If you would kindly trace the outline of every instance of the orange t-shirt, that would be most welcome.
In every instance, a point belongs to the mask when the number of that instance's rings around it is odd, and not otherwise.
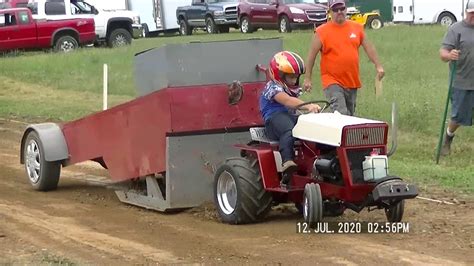
[[[359,48],[365,36],[362,25],[352,21],[346,21],[344,24],[340,25],[333,22],[329,22],[317,28],[315,31],[318,35],[322,44],[320,68],[323,88],[327,88],[330,84],[338,84],[345,88],[349,88],[353,89],[361,87],[361,82],[359,76]]]

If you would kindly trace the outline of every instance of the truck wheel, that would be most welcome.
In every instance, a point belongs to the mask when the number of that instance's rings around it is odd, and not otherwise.
[[[323,207],[322,196],[319,184],[314,183],[310,183],[305,185],[303,200],[303,215],[304,219],[310,226],[314,226],[315,223],[322,221],[323,213]]]
[[[229,26],[220,26],[219,29],[219,33],[229,33]]]
[[[378,29],[382,28],[384,24],[383,23],[380,16],[370,16],[367,21],[366,26],[367,27],[371,29],[377,30]]]
[[[79,45],[78,44],[77,40],[73,37],[68,35],[64,35],[66,36],[61,36],[56,42],[54,46],[54,50],[57,52],[63,52],[68,53],[66,52],[71,52],[77,49]]]
[[[385,209],[385,212],[387,219],[388,222],[401,222],[404,212],[404,200],[402,200],[395,204],[393,204],[389,207]]]
[[[217,28],[215,23],[212,17],[207,17],[206,20],[206,29],[207,33],[212,34],[218,33],[217,32]]]
[[[241,18],[240,23],[240,31],[243,33],[252,33],[254,30],[248,17],[246,16],[245,16]]]
[[[128,30],[121,28],[117,28],[119,29],[115,29],[111,32],[107,42],[108,42],[108,46],[112,48],[121,47],[128,45],[130,45],[132,41],[132,37],[129,31]]]
[[[445,26],[449,26],[456,22],[456,19],[452,14],[448,13],[444,12],[446,13],[443,13],[439,16],[438,21],[439,24]]]
[[[149,37],[149,29],[146,23],[143,23],[142,26],[142,37],[144,38]]]
[[[285,15],[284,15],[280,17],[279,24],[279,31],[283,33],[288,33],[292,31],[289,18]]]
[[[179,22],[180,29],[179,30],[180,35],[192,35],[192,27],[190,27],[186,20],[182,19]]]
[[[271,193],[264,190],[262,178],[260,174],[259,165],[255,160],[253,164],[245,158],[233,158],[226,160],[225,164],[218,168],[215,175],[214,184],[214,199],[217,210],[223,222],[231,224],[243,224],[256,222],[264,218],[270,210],[273,199]]]
[[[58,184],[60,175],[61,163],[56,161],[57,162],[49,162],[45,161],[44,151],[42,143],[38,135],[35,131],[30,131],[26,138],[23,155],[24,154],[25,169],[30,183],[35,190],[44,191],[55,190]]]

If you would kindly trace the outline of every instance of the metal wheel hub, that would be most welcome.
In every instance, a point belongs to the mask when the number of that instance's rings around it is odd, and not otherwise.
[[[450,26],[452,23],[453,25],[453,21],[449,16],[445,16],[441,19],[440,23],[441,25],[446,26]]]
[[[74,50],[75,46],[71,41],[66,41],[62,42],[60,46],[60,50],[64,52],[69,52],[73,50]]]
[[[212,26],[210,21],[208,21],[207,24],[207,31],[208,33],[212,33],[213,31]]]
[[[241,26],[242,32],[246,33],[247,31],[248,33],[249,25],[249,24],[247,20],[245,19],[241,22]]]
[[[124,35],[120,34],[116,36],[114,41],[114,45],[117,47],[125,46],[127,42],[126,43],[126,39]]]
[[[305,221],[309,220],[308,219],[309,213],[309,199],[306,195],[304,198],[303,209],[303,216]]]
[[[41,163],[40,165],[41,156],[39,148],[39,146],[35,140],[30,140],[30,141],[27,146],[25,162],[26,163],[26,167],[27,173],[29,178],[32,183],[36,183],[39,181],[40,175]]]
[[[380,29],[381,27],[381,22],[378,20],[376,19],[371,22],[371,27],[374,29]]]
[[[235,181],[232,175],[228,171],[224,171],[219,177],[217,184],[217,199],[219,207],[227,216],[233,213],[235,209],[237,200],[237,189]]]
[[[280,28],[281,32],[286,32],[287,30],[287,24],[285,19],[282,19],[280,22]]]

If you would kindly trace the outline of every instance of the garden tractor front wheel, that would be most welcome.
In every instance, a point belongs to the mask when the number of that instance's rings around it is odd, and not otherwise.
[[[367,20],[366,26],[367,28],[376,30],[381,29],[384,25],[384,24],[380,16],[376,15],[377,16],[370,16]]]
[[[322,221],[323,215],[323,203],[322,196],[319,184],[313,183],[309,183],[305,185],[303,201],[303,215],[305,222],[307,222],[310,227],[314,227],[315,224]]]

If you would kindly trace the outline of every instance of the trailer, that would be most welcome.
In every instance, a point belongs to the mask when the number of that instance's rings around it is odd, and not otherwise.
[[[139,13],[143,28],[143,37],[156,36],[161,33],[165,34],[170,33],[175,33],[179,31],[179,26],[176,17],[176,9],[181,6],[191,5],[192,0],[128,0],[128,9]]]
[[[257,71],[255,65],[268,62],[274,53],[282,50],[282,41],[278,39],[175,44],[145,51],[135,56],[135,78],[138,98],[114,107],[73,121],[59,124],[53,123],[32,124],[27,127],[21,141],[21,163],[25,164],[27,178],[35,190],[44,191],[57,189],[62,167],[90,160],[97,162],[108,170],[110,178],[120,186],[115,193],[122,202],[160,211],[194,207],[212,199],[213,175],[223,158],[238,156],[240,151],[234,148],[234,144],[245,144],[251,142],[249,128],[264,125],[259,112],[257,99],[266,82],[266,75]],[[228,97],[233,88],[241,88],[241,93],[236,102]]]
[[[458,21],[464,20],[464,13],[467,0],[393,0],[393,22],[398,23],[423,24],[435,24],[437,23],[446,26],[448,26]]]

